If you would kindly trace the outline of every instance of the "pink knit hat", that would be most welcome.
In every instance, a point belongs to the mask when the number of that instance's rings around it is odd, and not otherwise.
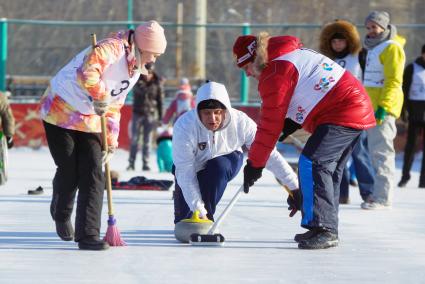
[[[135,41],[137,46],[140,50],[154,53],[163,54],[165,51],[167,43],[163,29],[158,22],[152,20],[150,21],[138,26],[135,31]]]

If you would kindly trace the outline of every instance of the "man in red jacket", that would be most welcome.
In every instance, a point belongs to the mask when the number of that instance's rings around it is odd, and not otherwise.
[[[288,197],[289,208],[301,210],[302,214],[301,226],[309,230],[305,233],[294,236],[300,249],[322,249],[338,245],[338,221],[339,187],[344,166],[362,130],[375,126],[374,112],[368,95],[358,80],[332,60],[315,51],[303,48],[299,39],[292,36],[283,36],[271,37],[266,33],[261,33],[256,37],[251,35],[241,36],[234,42],[233,51],[238,67],[243,69],[247,75],[259,80],[258,89],[262,100],[261,113],[254,142],[249,152],[247,163],[244,169],[244,180],[245,192],[260,178],[265,164],[281,133],[282,140],[300,127],[312,133],[303,150],[299,160],[299,175],[300,189],[292,198]]]

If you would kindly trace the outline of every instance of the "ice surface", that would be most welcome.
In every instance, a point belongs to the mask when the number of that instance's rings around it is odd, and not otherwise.
[[[425,283],[425,189],[417,189],[419,161],[415,162],[411,180],[405,189],[396,188],[393,208],[389,210],[369,211],[360,209],[360,199],[357,188],[350,188],[351,204],[340,206],[340,247],[325,250],[311,251],[299,250],[293,239],[294,234],[305,231],[299,227],[300,213],[289,219],[286,203],[287,194],[279,186],[270,172],[265,172],[262,179],[251,189],[248,195],[243,194],[221,226],[220,231],[226,238],[225,247],[198,247],[178,243],[174,238],[172,191],[166,192],[114,191],[115,217],[123,239],[128,243],[128,247],[117,247],[101,252],[79,251],[75,243],[62,241],[56,236],[54,225],[49,213],[49,207],[52,190],[51,181],[56,170],[47,148],[37,150],[19,148],[9,151],[9,182],[0,187],[0,283],[214,283]],[[112,169],[120,171],[122,181],[136,175],[144,175],[150,178],[173,179],[170,174],[158,173],[152,156],[153,172],[126,172],[128,152],[120,149],[112,160]],[[241,174],[230,184],[218,208],[218,214],[222,211],[242,183]],[[102,225],[102,235],[107,230],[107,207],[105,194]],[[43,185],[44,195],[28,196],[27,191]],[[400,177],[401,157],[397,157],[397,181]],[[135,168],[141,169],[140,161]]]

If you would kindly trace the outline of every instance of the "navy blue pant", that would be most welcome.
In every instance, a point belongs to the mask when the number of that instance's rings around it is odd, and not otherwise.
[[[362,131],[358,141],[354,148],[351,156],[353,160],[353,164],[355,171],[358,183],[359,190],[361,196],[364,201],[371,195],[373,191],[374,181],[374,169],[372,165],[370,156],[367,144],[367,135],[366,131]],[[347,166],[343,174],[341,182],[340,191],[340,197],[349,198],[349,188],[350,172]]]
[[[216,206],[220,200],[224,192],[228,182],[232,180],[237,175],[241,168],[243,161],[243,154],[237,150],[229,154],[217,157],[208,161],[204,169],[197,173],[197,177],[201,193],[202,199],[205,204],[205,208],[208,212],[207,216],[210,220],[214,220],[213,216],[216,210]],[[174,198],[174,216],[175,214],[174,224],[184,219],[191,217],[191,212],[183,196],[182,191],[176,179],[175,185]]]
[[[361,130],[334,125],[325,124],[319,126],[309,138],[302,152],[299,162],[299,177],[300,187],[303,199],[302,206],[302,217],[301,226],[308,229],[319,228],[324,228],[338,234],[338,213],[340,185],[341,179],[346,162],[360,136]]]

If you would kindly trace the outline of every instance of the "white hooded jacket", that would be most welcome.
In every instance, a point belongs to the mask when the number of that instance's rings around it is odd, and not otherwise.
[[[254,139],[257,128],[256,123],[244,113],[231,107],[229,97],[226,89],[224,85],[214,82],[210,82],[200,87],[196,96],[196,108],[184,114],[175,122],[173,133],[173,161],[176,168],[175,173],[177,182],[181,189],[186,202],[193,213],[197,209],[204,217],[207,213],[201,195],[197,177],[197,173],[205,167],[207,161],[219,156],[226,155],[236,151],[242,152],[242,147],[244,146],[249,149]],[[200,102],[208,99],[214,99],[220,101],[226,108],[225,118],[222,127],[218,130],[213,132],[207,129],[201,121],[198,115],[197,108]],[[266,166],[279,180],[285,184],[292,190],[298,188],[298,180],[296,175],[284,158],[274,149],[271,154]]]

